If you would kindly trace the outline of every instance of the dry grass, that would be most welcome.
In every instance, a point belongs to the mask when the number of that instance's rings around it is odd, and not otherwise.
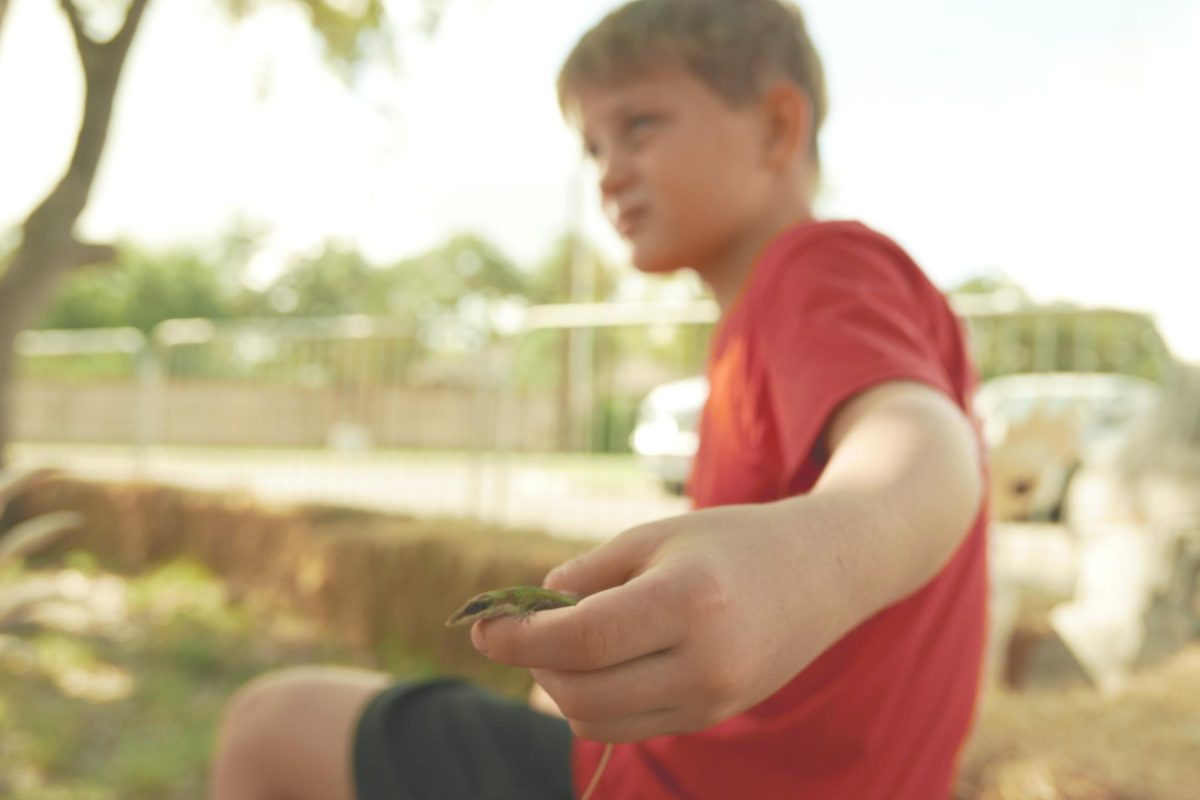
[[[1084,685],[1061,690],[1041,689],[1019,692],[996,690],[986,694],[976,730],[964,758],[962,779],[957,797],[963,800],[1190,800],[1200,794],[1200,645],[1193,644],[1136,676],[1124,695],[1107,699]]]
[[[326,662],[372,666],[378,663],[370,655],[334,645],[302,621],[229,603],[221,583],[193,562],[174,562],[130,578],[102,570],[87,553],[72,553],[67,562],[30,570],[8,569],[0,577],[9,612],[0,628],[0,796],[12,800],[196,800],[204,795],[213,738],[222,705],[236,688],[258,673],[292,663]]]

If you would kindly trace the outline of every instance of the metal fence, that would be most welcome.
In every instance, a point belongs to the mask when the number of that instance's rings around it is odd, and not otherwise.
[[[519,319],[481,331],[478,327],[443,325],[438,335],[389,319],[358,317],[226,321],[172,319],[145,336],[137,330],[27,331],[18,342],[21,363],[15,406],[15,463],[59,465],[91,476],[143,478],[232,491],[246,490],[269,499],[335,502],[426,514],[474,517],[510,525],[540,527],[565,535],[601,536],[686,509],[628,450],[640,399],[655,385],[700,373],[717,309],[707,302],[678,305],[599,304],[531,307]],[[1154,377],[1166,352],[1150,319],[1130,312],[1049,308],[1002,308],[965,299],[959,304],[984,376],[1024,371],[1081,370],[1125,371]]]
[[[52,464],[97,477],[135,477],[224,490],[247,490],[269,499],[333,502],[428,514],[474,517],[503,524],[546,528],[566,535],[598,536],[684,509],[629,453],[628,436],[641,398],[653,385],[700,371],[715,307],[702,304],[677,306],[582,305],[533,307],[515,325],[480,336],[467,331],[437,337],[390,319],[358,317],[229,321],[171,320],[146,336],[133,329],[23,332],[14,421],[16,464]]]

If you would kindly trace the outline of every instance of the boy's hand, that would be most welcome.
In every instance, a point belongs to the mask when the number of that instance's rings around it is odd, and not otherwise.
[[[524,622],[503,618],[476,625],[471,633],[475,646],[491,659],[532,669],[536,680],[556,702],[578,736],[599,741],[626,741],[704,729],[760,702],[782,686],[843,633],[845,612],[830,593],[837,585],[834,566],[803,545],[803,531],[786,528],[774,505],[725,507],[697,512],[631,529],[597,549],[550,572],[546,587],[586,596],[576,607],[541,612]]]
[[[539,612],[526,623],[503,618],[474,626],[474,645],[494,660],[533,668],[535,678],[559,704],[578,736],[609,742],[704,729],[766,699],[854,626],[926,584],[949,559],[981,511],[982,490],[976,438],[968,420],[951,399],[921,384],[895,381],[867,390],[842,406],[827,429],[831,458],[813,492],[768,504],[714,508],[635,528],[551,573],[546,587],[585,596],[576,607]]]

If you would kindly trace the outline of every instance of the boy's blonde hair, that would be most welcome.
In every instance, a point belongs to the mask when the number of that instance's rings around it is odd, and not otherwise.
[[[784,77],[806,92],[811,104],[812,124],[810,151],[814,164],[819,165],[817,135],[826,114],[827,102],[823,68],[798,7],[784,0],[635,0],[613,11],[580,39],[562,67],[557,85],[560,108],[568,115],[577,88],[590,82],[609,83],[625,81],[664,64],[681,66],[695,75],[732,106],[744,105],[757,99],[771,83]]]

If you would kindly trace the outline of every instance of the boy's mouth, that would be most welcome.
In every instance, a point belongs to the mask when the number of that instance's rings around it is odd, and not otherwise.
[[[628,238],[640,224],[646,215],[647,210],[644,206],[621,210],[617,214],[614,223],[618,233],[622,236]]]

